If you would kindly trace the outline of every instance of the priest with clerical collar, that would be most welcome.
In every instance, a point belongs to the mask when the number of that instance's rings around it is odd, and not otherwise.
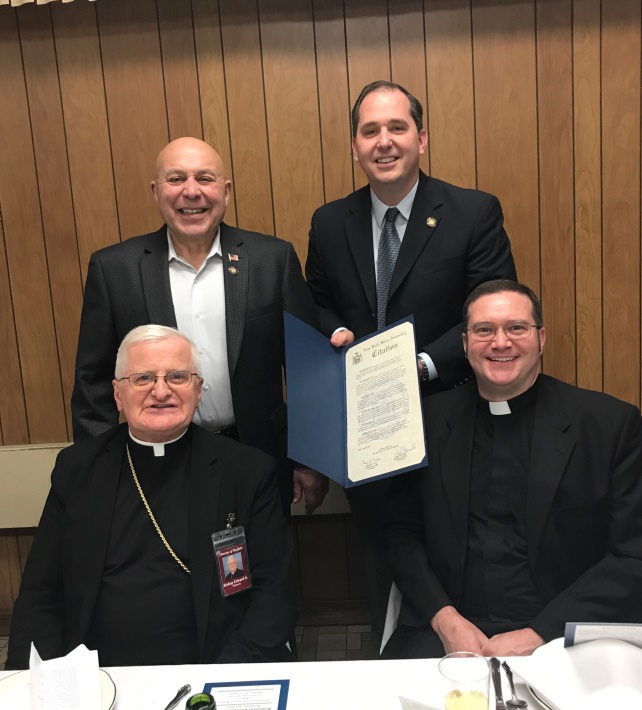
[[[101,666],[289,660],[286,643],[294,626],[296,611],[288,581],[291,557],[291,539],[277,495],[273,459],[260,452],[190,423],[200,399],[202,382],[197,346],[172,328],[147,324],[130,331],[120,346],[115,368],[114,397],[126,423],[106,433],[61,451],[52,474],[52,485],[26,566],[11,626],[7,669],[27,668],[32,641],[43,659],[62,656],[81,643],[98,650]],[[249,566],[248,582],[232,595],[224,590],[225,575],[212,540],[212,534],[231,528],[230,520],[239,530],[235,548]]]
[[[642,622],[642,425],[639,409],[605,394],[577,388],[540,373],[540,361],[546,338],[540,303],[530,288],[512,281],[498,280],[479,285],[469,296],[463,308],[463,346],[477,381],[424,400],[428,468],[396,478],[389,520],[389,557],[397,586],[403,597],[397,628],[383,651],[384,658],[439,657],[454,651],[468,651],[487,656],[527,655],[544,643],[564,634],[565,622]]]

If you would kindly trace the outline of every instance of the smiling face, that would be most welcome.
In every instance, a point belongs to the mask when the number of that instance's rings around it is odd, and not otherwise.
[[[503,331],[497,331],[495,337],[489,341],[478,341],[472,338],[469,332],[463,333],[463,343],[469,362],[476,376],[480,396],[489,401],[501,401],[513,398],[529,389],[535,381],[539,373],[541,356],[546,338],[545,328],[531,328],[528,337],[511,341]],[[484,324],[502,328],[515,321],[523,321],[530,324],[534,323],[531,301],[527,296],[519,293],[504,291],[480,297],[471,304],[468,311],[468,327]]]
[[[228,565],[229,573],[233,574],[237,571],[238,565],[237,566],[237,561],[234,555],[231,555],[228,559]]]
[[[148,390],[133,389],[127,380],[113,380],[114,394],[119,411],[125,415],[132,435],[140,440],[153,443],[169,441],[180,436],[191,422],[201,397],[202,377],[193,377],[188,387],[181,389],[171,389],[160,376],[153,387]],[[138,342],[131,345],[126,352],[125,371],[126,376],[138,373],[164,374],[172,370],[180,370],[195,371],[191,356],[191,347],[188,341],[180,337],[169,337],[164,339]]]
[[[387,205],[396,205],[405,197],[418,179],[419,169],[419,156],[425,152],[428,137],[424,128],[419,131],[411,115],[409,98],[398,90],[380,89],[368,94],[364,99],[359,110],[359,119],[355,137],[352,142],[354,160],[360,164],[375,194]]]
[[[177,242],[202,239],[212,241],[223,218],[229,201],[231,181],[225,179],[222,158],[207,144],[195,138],[180,138],[170,143],[158,156],[156,167],[156,179],[150,184],[161,215],[168,226],[173,242]]]

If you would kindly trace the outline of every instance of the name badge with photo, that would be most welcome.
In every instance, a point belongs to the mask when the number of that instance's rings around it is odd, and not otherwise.
[[[252,584],[248,558],[246,538],[243,525],[215,532],[212,536],[219,584],[222,596],[226,597],[251,588]]]

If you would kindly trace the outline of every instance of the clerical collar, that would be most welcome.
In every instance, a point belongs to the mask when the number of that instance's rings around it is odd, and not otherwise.
[[[489,408],[490,413],[494,415],[503,415],[510,414],[511,410],[508,401],[499,401],[497,402],[493,401],[488,402]]]
[[[537,392],[538,378],[528,390],[507,401],[489,401],[485,400],[480,397],[481,402],[488,406],[488,411],[493,415],[498,416],[510,414],[523,411],[534,404],[537,396]]]
[[[179,440],[184,436],[187,431],[187,429],[177,437],[175,439],[164,442],[156,443],[151,442],[147,442],[137,439],[132,433],[130,428],[129,433],[130,438],[136,443],[140,445],[149,447],[153,447],[154,455],[156,457],[163,457],[165,454],[165,446],[174,443]]]

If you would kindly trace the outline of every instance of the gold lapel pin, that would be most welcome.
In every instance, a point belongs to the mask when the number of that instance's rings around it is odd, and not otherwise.
[[[426,223],[428,227],[433,228],[437,225],[437,219],[431,216],[427,218]]]
[[[230,274],[234,275],[238,274],[238,269],[235,267],[229,267],[228,270]]]

